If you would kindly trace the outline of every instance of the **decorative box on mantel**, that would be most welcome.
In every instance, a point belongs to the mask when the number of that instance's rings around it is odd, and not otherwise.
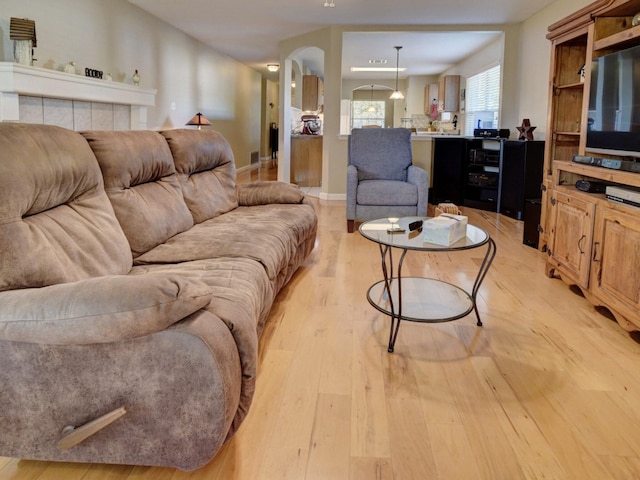
[[[9,121],[54,124],[77,130],[100,129],[147,129],[147,106],[154,106],[157,90],[141,88],[137,86],[83,76],[47,69],[22,65],[11,62],[0,62],[0,121]]]

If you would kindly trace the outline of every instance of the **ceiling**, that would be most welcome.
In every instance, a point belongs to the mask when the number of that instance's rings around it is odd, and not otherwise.
[[[384,25],[386,32],[348,32],[343,39],[343,77],[366,79],[395,77],[395,73],[387,74],[352,74],[349,70],[351,66],[368,66],[370,59],[387,60],[387,66],[394,67],[396,62],[396,45],[404,47],[400,50],[400,66],[409,69],[399,76],[438,74],[497,38],[498,33],[489,31],[479,26],[522,22],[555,0],[333,0],[335,7],[324,7],[325,0],[247,0],[235,2],[218,2],[210,0],[128,0],[132,3],[217,50],[259,71],[267,78],[277,80],[278,75],[266,71],[266,63],[279,63],[279,41],[333,25],[373,26]],[[404,27],[413,26],[474,25],[473,32],[426,32],[388,31],[390,25]],[[322,75],[322,56],[317,49],[308,49],[307,57],[301,57],[313,73]]]

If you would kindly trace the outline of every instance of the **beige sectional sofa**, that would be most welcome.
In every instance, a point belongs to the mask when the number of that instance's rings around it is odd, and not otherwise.
[[[312,206],[296,186],[278,182],[259,182],[236,186],[232,151],[219,132],[193,130],[94,132],[78,133],[52,126],[0,123],[0,456],[47,460],[171,466],[190,471],[207,463],[235,432],[249,411],[256,380],[258,340],[275,297],[311,252],[316,238],[317,218]]]

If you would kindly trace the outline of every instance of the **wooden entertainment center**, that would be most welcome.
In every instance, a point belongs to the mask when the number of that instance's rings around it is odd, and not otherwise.
[[[576,189],[576,180],[602,181],[628,188],[640,188],[640,173],[606,168],[573,162],[574,154],[622,159],[610,154],[591,154],[586,145],[587,130],[593,120],[589,118],[589,102],[592,60],[607,54],[640,45],[640,25],[632,25],[632,18],[640,12],[640,0],[599,0],[550,26],[547,38],[552,41],[550,74],[548,124],[543,183],[543,202],[539,248],[547,253],[546,275],[559,277],[568,284],[577,286],[592,304],[608,308],[622,327],[628,330],[640,330],[640,209],[608,201],[603,193],[589,193]]]

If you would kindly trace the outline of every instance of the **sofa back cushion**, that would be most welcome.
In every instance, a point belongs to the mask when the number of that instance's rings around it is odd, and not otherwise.
[[[103,174],[105,189],[124,232],[129,241],[134,258],[150,250],[173,236],[190,228],[194,223],[183,197],[181,187],[177,178],[171,152],[164,138],[156,131],[98,131],[82,132],[95,154]]]
[[[233,154],[230,145],[220,133],[212,130],[199,130],[176,129],[161,132],[168,143],[172,153],[179,180],[182,186],[184,198],[193,216],[195,223],[199,223],[234,209],[238,206],[238,202],[235,187],[236,172]]]
[[[100,169],[92,152],[83,138],[75,132],[54,126],[0,123],[0,291],[22,288],[39,287],[76,281],[96,276],[128,273],[132,265],[132,258],[129,246],[104,190]]]

